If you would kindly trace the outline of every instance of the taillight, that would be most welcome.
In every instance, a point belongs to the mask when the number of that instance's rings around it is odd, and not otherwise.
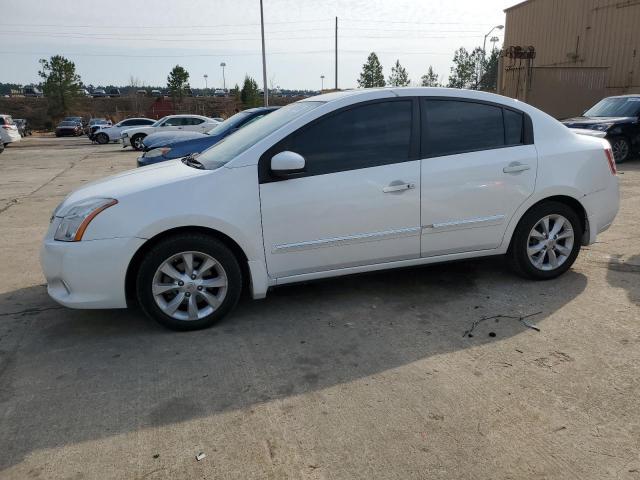
[[[611,148],[605,148],[605,153],[612,175],[617,175],[617,169],[615,159]]]

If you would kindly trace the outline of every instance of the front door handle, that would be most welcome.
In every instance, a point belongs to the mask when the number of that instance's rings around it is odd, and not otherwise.
[[[398,183],[396,184],[395,182],[383,188],[383,193],[399,192],[413,189],[416,187],[415,183]]]
[[[526,171],[531,169],[530,165],[519,163],[521,162],[511,162],[507,167],[503,168],[503,172],[506,173],[516,173]]]

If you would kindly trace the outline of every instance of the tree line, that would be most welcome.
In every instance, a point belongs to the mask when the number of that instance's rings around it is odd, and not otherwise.
[[[495,91],[497,87],[497,78],[499,50],[494,48],[487,57],[482,48],[478,47],[470,52],[462,47],[455,52],[447,83],[440,82],[440,76],[434,71],[433,66],[429,66],[426,73],[420,77],[418,85],[425,87],[443,87]],[[392,67],[390,76],[385,80],[382,66],[376,53],[371,51],[357,81],[359,88],[369,88],[390,86],[397,87],[404,87],[412,84],[408,72],[397,59]]]

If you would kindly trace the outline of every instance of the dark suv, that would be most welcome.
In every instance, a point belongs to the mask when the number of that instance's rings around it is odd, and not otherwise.
[[[588,110],[582,116],[568,119],[562,121],[568,128],[585,130],[583,133],[607,139],[611,144],[616,163],[626,162],[632,155],[640,150],[640,95],[625,95],[605,98]]]

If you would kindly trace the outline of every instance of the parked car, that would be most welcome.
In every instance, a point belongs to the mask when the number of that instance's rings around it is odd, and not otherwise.
[[[95,98],[102,97],[106,97],[108,96],[105,90],[103,89],[96,89],[92,91],[91,95]]]
[[[79,123],[82,125],[84,125],[85,121],[84,121],[83,117],[79,116],[71,116],[63,118],[63,121],[71,121]]]
[[[172,159],[181,158],[193,153],[200,153],[240,129],[271,113],[280,107],[259,107],[240,112],[221,123],[205,134],[194,132],[186,132],[154,133],[144,139],[145,153],[136,161],[139,167],[161,162]]]
[[[108,127],[112,125],[112,121],[102,118],[93,118],[89,120],[86,130],[87,136],[91,139],[97,130],[103,127]]]
[[[24,136],[32,135],[32,131],[30,126],[27,120],[25,119],[14,119],[14,122],[17,127],[21,137],[26,137]]]
[[[134,127],[143,126],[149,126],[154,124],[156,120],[145,118],[131,118],[123,120],[112,126],[108,124],[102,124],[96,125],[96,128],[90,136],[91,140],[99,144],[106,144],[110,142],[116,142],[120,140],[121,134],[124,130]]]
[[[480,91],[424,88],[390,88],[336,92],[293,103],[236,132],[203,153],[113,176],[75,190],[55,209],[40,257],[51,297],[62,305],[78,308],[124,308],[135,300],[145,313],[167,327],[184,330],[207,327],[231,312],[244,288],[249,288],[254,298],[263,298],[271,286],[370,271],[493,255],[506,255],[515,271],[529,279],[548,280],[568,271],[583,245],[589,245],[612,224],[619,207],[618,178],[610,146],[605,140],[574,134],[550,116],[522,102]]]
[[[120,97],[121,94],[119,89],[115,88],[110,88],[107,94],[108,97]]]
[[[69,136],[79,136],[83,134],[83,131],[81,123],[74,121],[62,121],[56,126],[55,133],[56,137]]]
[[[227,93],[224,89],[215,89],[214,92],[213,91],[215,97],[224,97],[228,94]]]
[[[26,97],[43,97],[44,95],[43,93],[38,87],[34,86],[25,86],[23,89],[23,95]]]
[[[3,150],[10,143],[18,142],[22,139],[18,129],[10,115],[0,114],[0,142],[3,146]]]
[[[148,92],[144,89],[139,89],[137,90],[136,91],[136,95],[142,96],[146,96]]]
[[[198,115],[171,115],[162,118],[152,125],[123,130],[121,137],[123,143],[123,147],[131,146],[136,150],[143,150],[143,141],[147,135],[161,131],[193,131],[202,133],[210,130],[219,123],[210,118]]]
[[[606,138],[611,144],[616,163],[622,163],[626,161],[634,154],[640,153],[640,95],[625,95],[605,98],[580,116],[564,120],[561,122],[576,132],[601,138]]]
[[[163,95],[161,91],[156,89],[152,90],[151,91],[151,96],[154,97],[163,97]]]

